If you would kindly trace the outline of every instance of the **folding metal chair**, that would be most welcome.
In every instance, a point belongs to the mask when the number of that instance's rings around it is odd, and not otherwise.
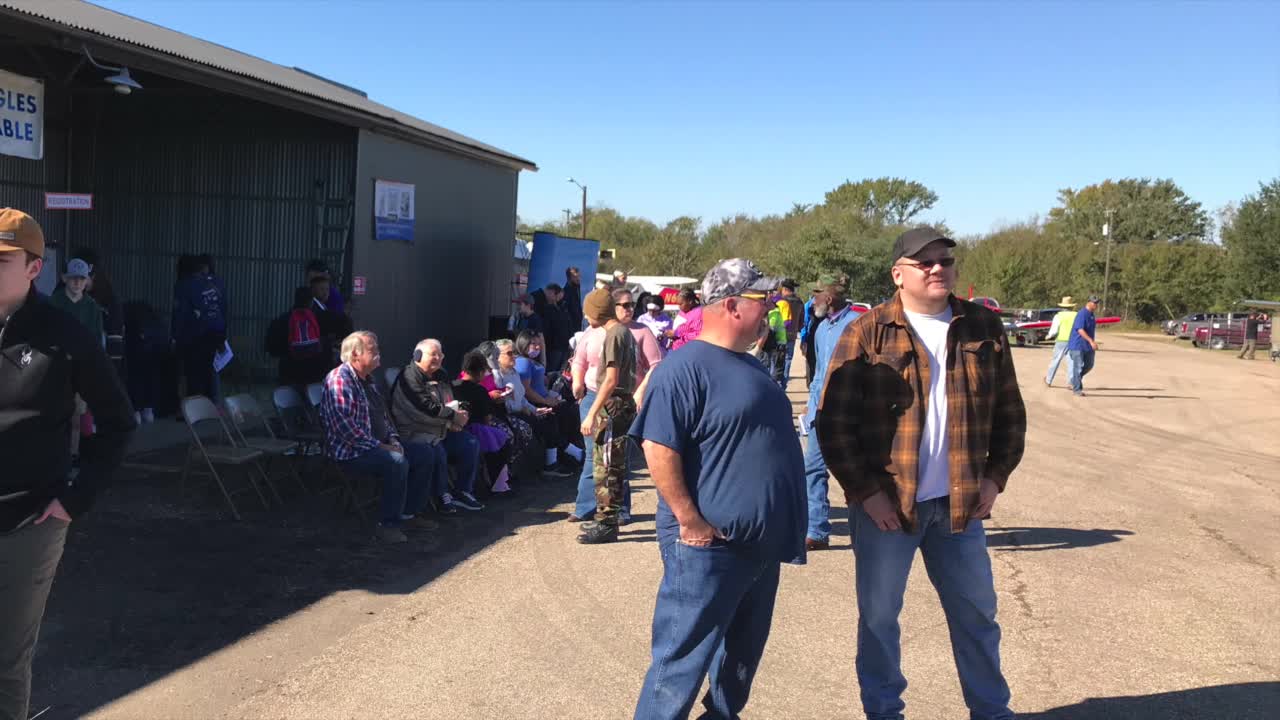
[[[390,389],[394,387],[397,380],[401,372],[401,368],[397,367],[388,367],[383,370],[383,377],[386,384],[386,388],[388,392],[388,398]]]
[[[291,455],[301,456],[301,441],[294,439],[286,439],[277,437],[267,417],[261,410],[255,398],[248,394],[240,394],[223,399],[231,426],[243,447],[247,447],[263,451],[268,463],[273,459],[284,459],[286,472],[302,489],[305,494],[309,494],[309,490],[299,473],[289,460]],[[269,473],[265,473],[268,485],[278,497]]]
[[[322,400],[324,391],[324,387],[322,383],[314,383],[306,386],[307,398],[313,410],[317,412]]]
[[[317,421],[300,393],[293,386],[279,386],[273,392],[273,403],[287,437],[298,441],[301,445],[301,451],[305,456],[314,445],[317,451],[322,450],[323,435],[318,426]]]
[[[192,474],[209,475],[222,493],[235,520],[242,519],[233,499],[233,494],[241,494],[249,489],[241,489],[233,493],[228,490],[217,469],[218,465],[244,468],[244,474],[251,489],[257,494],[265,509],[270,506],[253,476],[254,471],[263,472],[255,463],[265,456],[261,450],[236,446],[233,438],[217,408],[206,396],[191,396],[182,401],[183,417],[191,433],[192,441],[189,445],[182,471],[181,486],[185,488],[187,477]],[[219,443],[207,443],[198,427],[203,423],[216,423],[221,432],[208,439]],[[204,460],[209,472],[191,470],[192,457],[198,453]]]
[[[276,389],[273,398],[288,431],[294,432],[293,426],[300,426],[302,422],[310,422],[315,429],[317,446],[322,447],[324,442],[323,429],[318,420],[318,410],[323,394],[323,384],[317,383],[306,386],[306,391],[309,407],[304,408],[301,398],[293,387],[281,387]],[[338,507],[351,507],[363,520],[364,516],[363,506],[367,504],[360,501],[352,474],[325,456],[321,456],[320,476],[336,479],[334,486],[323,491],[319,494],[338,493]]]

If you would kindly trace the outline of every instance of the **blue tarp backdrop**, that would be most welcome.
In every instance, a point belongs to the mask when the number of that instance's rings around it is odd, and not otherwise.
[[[580,268],[584,294],[593,288],[599,262],[599,245],[598,241],[567,238],[547,232],[534,233],[532,257],[530,264],[528,288],[530,292],[542,288],[552,282],[563,285],[565,281],[565,270],[571,266]]]

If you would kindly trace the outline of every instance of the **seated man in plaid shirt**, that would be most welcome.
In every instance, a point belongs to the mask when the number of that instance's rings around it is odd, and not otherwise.
[[[817,417],[820,452],[848,498],[855,550],[858,621],[856,667],[864,710],[869,720],[900,720],[903,715],[899,614],[915,552],[919,549],[946,616],[961,685],[971,720],[1011,720],[1010,691],[1000,669],[1000,628],[996,621],[996,597],[983,523],[1023,455],[1026,417],[1003,324],[999,316],[981,306],[955,298],[955,242],[932,228],[920,227],[902,234],[894,244],[891,274],[898,291],[891,300],[862,315],[841,333],[830,361]]]
[[[412,448],[407,454],[388,415],[385,402],[371,375],[381,365],[377,336],[367,331],[355,331],[343,340],[340,351],[341,364],[326,375],[320,411],[324,431],[326,455],[345,468],[378,476],[383,481],[377,537],[384,542],[397,543],[408,541],[400,526],[407,521],[430,527],[429,521],[418,520],[416,516],[426,506],[434,465],[430,457],[416,457]]]

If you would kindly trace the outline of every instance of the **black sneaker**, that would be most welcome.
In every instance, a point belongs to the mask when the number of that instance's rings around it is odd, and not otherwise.
[[[559,463],[544,467],[542,471],[543,475],[548,475],[562,477],[568,477],[577,474],[573,471],[565,468]]]
[[[436,505],[437,512],[442,515],[455,515],[458,513],[458,509],[452,499],[447,499],[435,503]]]
[[[607,525],[597,523],[584,531],[584,533],[578,536],[577,541],[581,544],[600,544],[616,542],[618,539],[619,531],[617,525]]]
[[[463,492],[458,492],[457,495],[452,497],[451,504],[459,508],[470,511],[478,511],[483,510],[485,506],[479,502],[474,496],[469,493]]]

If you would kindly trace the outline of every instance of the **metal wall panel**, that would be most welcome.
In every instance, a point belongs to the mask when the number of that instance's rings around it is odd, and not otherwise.
[[[316,213],[318,200],[351,201],[355,167],[356,131],[229,95],[154,92],[140,92],[126,98],[101,96],[77,114],[73,139],[72,190],[94,193],[95,211],[72,215],[70,245],[94,247],[121,298],[146,300],[167,315],[171,309],[177,259],[184,254],[209,253],[227,288],[231,342],[239,358],[264,371],[272,365],[261,346],[269,320],[291,307],[294,289],[302,284],[304,264],[322,248]]]
[[[509,311],[508,296],[512,271],[512,241],[515,233],[518,173],[510,169],[411,144],[361,130],[356,188],[355,233],[352,274],[368,277],[368,294],[352,303],[356,325],[379,334],[384,365],[405,365],[415,342],[425,337],[439,338],[445,346],[448,366],[457,369],[462,353],[486,338],[490,315]],[[415,238],[413,243],[373,240],[373,191],[376,178],[415,184]]]

